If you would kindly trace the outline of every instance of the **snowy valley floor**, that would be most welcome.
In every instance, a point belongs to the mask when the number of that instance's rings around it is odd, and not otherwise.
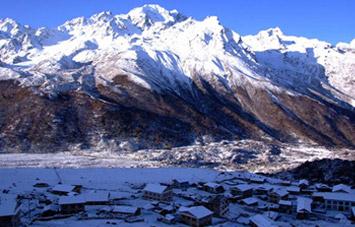
[[[291,145],[285,144],[273,145],[251,140],[243,140],[239,141],[224,141],[216,143],[211,143],[207,145],[194,145],[169,149],[153,149],[139,150],[134,152],[124,151],[112,152],[113,149],[105,148],[97,148],[90,150],[81,150],[73,149],[69,152],[45,154],[0,154],[0,167],[5,168],[16,168],[39,167],[49,168],[53,167],[62,168],[109,167],[107,168],[136,167],[188,167],[197,168],[202,167],[225,171],[244,170],[255,172],[271,173],[288,170],[296,167],[307,161],[312,161],[318,159],[330,159],[355,160],[355,150],[345,149],[331,149],[319,146],[303,145]]]

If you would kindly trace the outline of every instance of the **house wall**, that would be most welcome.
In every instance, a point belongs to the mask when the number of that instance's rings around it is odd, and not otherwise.
[[[309,214],[306,212],[299,212],[301,213],[297,213],[296,218],[299,219],[306,219],[307,218]]]
[[[228,199],[222,199],[218,202],[210,203],[206,203],[202,204],[205,206],[209,209],[214,212],[214,214],[218,215],[219,216],[224,216],[229,210],[229,204],[227,200]]]
[[[325,208],[328,209],[342,211],[350,211],[352,206],[355,206],[355,202],[344,201],[336,200],[329,200],[325,199]]]
[[[208,216],[204,218],[200,219],[196,219],[196,218],[187,214],[181,214],[181,221],[186,224],[192,226],[197,227],[209,225],[212,223],[212,216]]]
[[[144,191],[143,197],[147,199],[153,200],[164,201],[170,201],[172,198],[172,191],[170,190],[167,191],[161,194],[147,191]]]
[[[79,212],[84,211],[84,204],[68,204],[64,205],[61,205],[61,212],[64,213],[75,213]]]
[[[268,199],[269,201],[274,203],[278,203],[281,199],[287,199],[288,197],[287,195],[282,197],[279,195],[275,193],[271,192],[270,194],[269,192]]]
[[[288,213],[292,213],[292,206],[282,205],[279,206],[279,211],[281,212]]]
[[[13,215],[15,216],[6,216],[0,217],[0,227],[16,227],[20,225],[20,221],[18,217],[18,215]]]
[[[244,191],[240,191],[240,190],[236,188],[232,188],[231,191],[232,195],[239,195],[244,197],[248,197],[252,196],[253,192],[253,190],[252,189]]]

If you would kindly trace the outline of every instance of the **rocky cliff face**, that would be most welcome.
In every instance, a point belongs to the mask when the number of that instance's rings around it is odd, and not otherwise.
[[[168,11],[156,5],[146,5],[123,15],[115,15],[105,12],[86,18],[76,18],[55,29],[35,29],[21,25],[10,19],[1,20],[0,26],[0,152],[52,152],[68,150],[77,147],[84,149],[104,144],[116,150],[148,148],[167,148],[224,139],[232,140],[249,139],[264,141],[279,141],[287,143],[314,143],[330,146],[355,147],[354,79],[355,65],[355,50],[352,44],[340,44],[335,47],[322,41],[284,35],[278,28],[260,32],[259,35],[243,37],[221,25],[217,18],[211,16],[200,22],[174,11]]]

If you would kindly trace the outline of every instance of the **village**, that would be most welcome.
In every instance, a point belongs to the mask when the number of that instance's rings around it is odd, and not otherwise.
[[[160,178],[154,179],[142,176],[140,181],[134,180],[107,187],[103,183],[99,185],[89,179],[83,180],[86,176],[77,176],[78,184],[73,183],[76,177],[71,177],[71,181],[62,179],[56,171],[58,178],[48,180],[39,176],[32,180],[25,179],[8,185],[0,184],[0,227],[27,226],[55,226],[58,221],[68,226],[170,226],[174,225],[183,226],[255,226],[260,227],[277,226],[352,226],[355,222],[355,189],[345,184],[329,185],[318,183],[311,183],[305,179],[295,181],[283,180],[245,172],[219,172],[212,178],[207,171],[206,177],[191,177],[175,179],[173,174],[159,182]],[[102,174],[102,182],[109,182],[111,175]],[[26,189],[19,190],[21,183],[26,184]],[[198,176],[199,172],[194,174],[192,169],[185,172],[191,171],[191,175]],[[33,182],[32,186],[27,184]]]

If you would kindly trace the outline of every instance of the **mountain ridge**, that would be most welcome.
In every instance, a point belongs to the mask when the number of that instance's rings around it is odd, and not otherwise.
[[[119,145],[128,141],[135,148],[155,147],[162,148],[192,144],[198,141],[209,141],[225,139],[250,139],[270,141],[318,143],[323,145],[354,147],[355,136],[354,94],[355,50],[352,44],[340,44],[336,46],[318,40],[284,35],[279,27],[263,31],[254,36],[242,36],[222,25],[216,17],[208,17],[201,22],[185,16],[174,10],[166,10],[157,5],[144,5],[125,14],[115,15],[109,12],[98,13],[88,18],[81,17],[68,21],[55,29],[41,28],[36,30],[19,24],[10,19],[0,20],[0,84],[2,88],[0,102],[0,148],[4,151],[15,151],[34,152],[49,151],[51,146],[58,150],[64,150],[76,143],[84,148],[94,146],[98,143],[116,143],[119,151]],[[27,125],[42,129],[36,131]],[[25,113],[20,109],[29,109]]]

